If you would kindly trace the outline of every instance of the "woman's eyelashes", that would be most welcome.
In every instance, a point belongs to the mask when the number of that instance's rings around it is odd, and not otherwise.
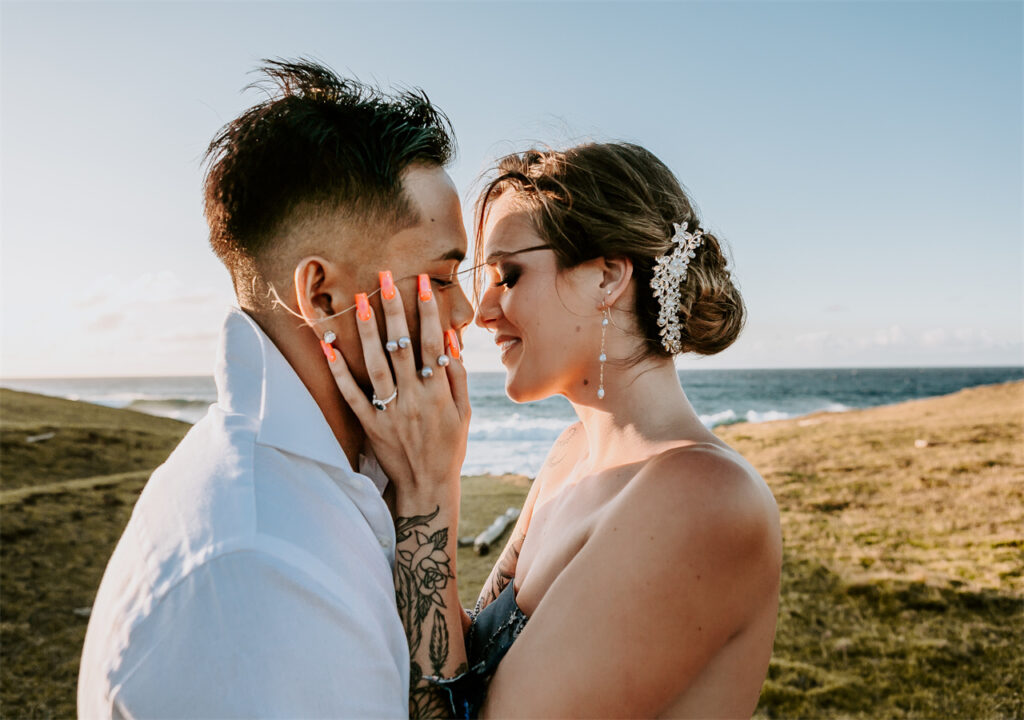
[[[503,286],[507,288],[513,288],[521,274],[521,269],[515,266],[511,266],[498,271],[498,280],[494,283],[494,287]]]

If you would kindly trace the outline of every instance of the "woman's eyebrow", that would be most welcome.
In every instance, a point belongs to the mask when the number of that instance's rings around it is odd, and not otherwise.
[[[518,250],[504,251],[494,251],[486,257],[484,264],[492,264],[498,260],[505,257],[533,251],[543,249],[552,249],[550,245],[546,244],[542,244]]]

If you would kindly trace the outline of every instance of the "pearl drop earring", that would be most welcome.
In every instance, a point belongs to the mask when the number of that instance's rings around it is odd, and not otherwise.
[[[601,341],[601,345],[599,357],[599,386],[597,392],[597,397],[600,401],[605,397],[605,393],[603,381],[604,375],[604,369],[607,358],[605,350],[605,341],[607,328],[610,323],[610,312],[606,301],[602,303]],[[610,295],[612,290],[608,290],[605,295]]]

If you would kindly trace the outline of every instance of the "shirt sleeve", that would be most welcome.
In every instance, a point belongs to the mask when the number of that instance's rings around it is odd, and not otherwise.
[[[408,656],[401,657],[386,623],[399,621],[377,608],[359,606],[360,594],[344,599],[304,570],[272,554],[248,550],[221,555],[195,569],[162,597],[145,619],[132,630],[130,640],[111,681],[114,707],[125,718],[267,717],[271,718],[408,717],[408,696],[400,663],[408,663]]]

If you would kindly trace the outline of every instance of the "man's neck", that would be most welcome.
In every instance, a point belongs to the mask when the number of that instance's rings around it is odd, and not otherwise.
[[[306,327],[296,327],[294,322],[281,322],[267,315],[246,311],[271,339],[304,384],[318,406],[353,469],[359,470],[359,455],[364,450],[365,434],[359,421],[342,397],[315,337]]]

